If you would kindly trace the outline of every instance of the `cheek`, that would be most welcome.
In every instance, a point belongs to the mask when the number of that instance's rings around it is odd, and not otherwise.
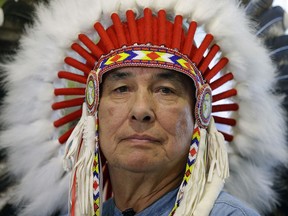
[[[101,148],[105,155],[105,151],[111,151],[115,148],[116,144],[115,139],[115,135],[119,129],[124,123],[127,115],[127,110],[125,113],[125,109],[123,109],[119,106],[115,106],[111,105],[108,103],[103,103],[106,105],[102,105],[100,102],[98,117],[99,115],[99,136]]]
[[[184,152],[185,153],[190,144],[194,128],[194,123],[191,108],[189,107],[180,110],[178,109],[171,110],[171,113],[168,118],[164,116],[163,117],[162,126],[168,133],[170,138],[169,139],[170,147],[174,149],[178,153]],[[178,115],[175,114],[178,113]]]
[[[194,122],[192,114],[190,109],[186,108],[188,109],[183,110],[183,112],[179,114],[178,120],[176,124],[176,127],[177,135],[181,137],[189,137],[189,139],[192,135],[194,127]]]
[[[162,111],[159,115],[159,121],[162,122],[162,127],[172,135],[176,137],[189,133],[191,136],[190,132],[193,133],[194,126],[194,122],[192,112],[190,106],[188,106],[181,109],[177,108],[176,108],[169,110],[169,112],[165,114],[166,113]]]
[[[114,128],[118,128],[123,122],[126,116],[127,111],[128,110],[124,108],[126,107],[116,106],[112,104],[106,103],[102,102],[104,103],[100,103],[99,110],[99,124],[101,128],[101,132],[106,133],[113,132],[113,130],[111,131],[108,130]]]

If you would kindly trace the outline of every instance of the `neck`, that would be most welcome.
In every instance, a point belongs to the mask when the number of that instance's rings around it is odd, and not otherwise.
[[[109,169],[113,191],[114,196],[114,200],[117,207],[121,211],[131,208],[136,212],[139,212],[146,208],[152,204],[164,195],[169,192],[176,188],[181,184],[183,177],[183,172],[173,173],[160,173],[154,174],[148,173],[133,173],[115,168],[109,167]]]

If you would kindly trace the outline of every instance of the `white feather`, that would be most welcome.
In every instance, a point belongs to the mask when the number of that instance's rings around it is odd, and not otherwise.
[[[32,168],[29,173],[27,173],[20,183],[19,189],[19,193],[20,197],[22,196],[29,200],[32,200],[44,191],[47,190],[51,190],[58,182],[63,177],[64,173],[64,171],[62,167],[62,158],[63,157],[59,156],[57,157],[53,157],[48,161],[44,164],[42,164],[36,168]]]
[[[53,186],[54,187],[47,188],[47,189],[40,192],[41,196],[38,195],[36,200],[29,205],[25,208],[25,210],[18,216],[29,216],[48,215],[52,215],[57,210],[61,210],[60,213],[64,215],[68,212],[68,186],[67,182],[69,182],[69,175],[67,175],[61,179],[58,180]],[[45,203],[45,205],[42,204]]]
[[[140,8],[144,9],[148,7],[150,8],[153,7],[153,2],[155,1],[151,0],[135,0],[137,4]]]
[[[108,21],[111,16],[113,13],[117,13],[120,7],[120,3],[122,3],[118,0],[101,0],[102,10],[103,16],[105,21],[106,21],[110,23],[106,24],[109,25],[110,25],[111,21],[110,22],[109,21]]]
[[[265,167],[261,167],[253,166],[253,163],[247,159],[243,160],[239,156],[235,155],[230,155],[230,170],[237,170],[237,172],[229,173],[231,174],[225,185],[226,190],[230,193],[236,196],[241,199],[249,205],[255,208],[255,207],[263,214],[268,211],[275,207],[275,203],[276,195],[272,188],[273,177],[271,174],[272,170],[266,169]],[[237,188],[236,184],[237,182]]]
[[[151,8],[155,10],[156,12],[163,9],[167,11],[165,12],[171,13],[174,9],[177,3],[177,0],[157,0],[159,1],[154,1],[152,5],[151,4]]]
[[[123,19],[125,20],[127,18],[123,18],[126,16],[126,11],[129,10],[133,10],[135,14],[136,12],[136,18],[138,13],[139,14],[138,8],[136,3],[135,0],[120,0],[121,2],[120,1],[120,6],[118,12]]]
[[[175,12],[175,14],[177,14],[181,15],[186,18],[190,18],[191,17],[191,13],[193,12],[196,7],[197,3],[201,1],[189,0],[180,0],[178,1],[177,2],[177,3],[174,8]]]

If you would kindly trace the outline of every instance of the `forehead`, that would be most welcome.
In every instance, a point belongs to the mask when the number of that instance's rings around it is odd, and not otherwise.
[[[114,81],[132,78],[139,77],[139,76],[154,80],[161,79],[173,81],[183,83],[183,84],[188,83],[192,84],[194,87],[194,84],[191,78],[184,74],[183,73],[172,70],[165,69],[161,68],[149,67],[122,67],[124,68],[119,68],[112,70],[108,72],[103,75],[103,82],[101,83],[105,83],[105,80],[109,80]]]

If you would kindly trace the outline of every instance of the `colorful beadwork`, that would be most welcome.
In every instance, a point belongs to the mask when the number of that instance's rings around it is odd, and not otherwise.
[[[196,120],[198,125],[203,125],[201,126],[207,127],[209,124],[211,118],[212,108],[212,91],[208,84],[204,84],[206,85],[201,86],[201,88],[198,95],[197,102],[195,108],[195,116],[197,116]]]
[[[101,58],[95,68],[97,68],[97,73],[101,78],[104,73],[118,67],[138,66],[155,67],[168,69],[178,71],[184,73],[192,78],[197,86],[200,85],[201,87],[204,83],[201,74],[192,62],[184,55],[176,51],[165,47],[153,46],[148,46],[141,45],[135,46],[125,47],[114,51],[108,55]]]
[[[189,153],[186,165],[186,167],[183,180],[178,192],[176,201],[174,206],[172,210],[169,215],[169,216],[173,216],[180,204],[183,198],[184,194],[184,189],[188,182],[191,176],[194,166],[197,156],[198,149],[200,141],[200,130],[198,126],[196,126],[193,133],[192,138],[191,144],[190,146]]]
[[[98,83],[98,79],[94,71],[91,71],[87,80],[86,89],[86,93],[85,91],[86,97],[86,102],[89,114],[94,114],[96,110],[98,105],[99,95],[99,88],[96,86],[100,85]]]
[[[100,216],[100,195],[99,186],[100,182],[99,175],[99,170],[100,166],[99,161],[99,150],[97,147],[97,151],[96,149],[94,158],[93,167],[93,191],[94,209],[94,216]]]

